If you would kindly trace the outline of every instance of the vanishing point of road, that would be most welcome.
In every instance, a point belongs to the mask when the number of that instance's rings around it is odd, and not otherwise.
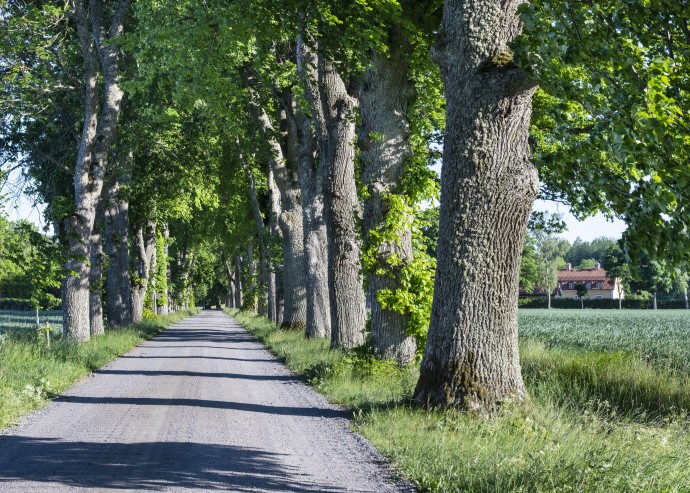
[[[175,325],[100,370],[0,437],[0,492],[144,491],[319,492],[386,492],[409,491],[409,487],[394,483],[383,461],[366,441],[351,431],[347,414],[333,406],[294,376],[230,317],[219,311],[206,310]]]

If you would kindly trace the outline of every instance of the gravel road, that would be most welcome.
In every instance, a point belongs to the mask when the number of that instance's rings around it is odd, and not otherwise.
[[[79,491],[137,491],[388,492],[411,491],[409,486],[394,483],[384,462],[367,442],[351,431],[346,415],[296,378],[231,318],[219,311],[208,310],[175,325],[89,377],[0,437],[0,491],[29,493]]]

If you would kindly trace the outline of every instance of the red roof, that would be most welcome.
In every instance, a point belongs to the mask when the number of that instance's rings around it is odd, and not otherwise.
[[[598,281],[602,282],[602,289],[608,289],[606,290],[614,289],[614,285],[608,280],[606,271],[602,268],[595,268],[593,269],[583,269],[559,270],[557,274],[557,279],[558,283],[569,283],[567,282],[581,283],[592,282],[593,284]]]

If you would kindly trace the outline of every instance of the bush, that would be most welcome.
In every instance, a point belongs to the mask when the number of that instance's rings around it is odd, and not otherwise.
[[[35,309],[30,299],[10,298],[2,298],[0,301],[0,310],[19,310],[26,311]]]

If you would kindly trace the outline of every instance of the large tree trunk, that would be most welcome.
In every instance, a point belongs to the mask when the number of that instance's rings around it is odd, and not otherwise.
[[[307,337],[331,339],[331,322],[330,293],[328,281],[328,251],[326,247],[328,243],[324,212],[323,181],[312,170],[312,179],[303,185],[303,215],[307,310],[307,320],[305,332]]]
[[[160,305],[160,315],[167,315],[170,311],[170,295],[169,290],[170,284],[169,255],[169,227],[167,223],[162,224],[162,233],[163,241],[162,256],[163,258],[158,261],[163,263],[163,277],[165,281],[165,285],[160,289],[163,296],[163,299]]]
[[[96,50],[89,26],[89,20],[82,1],[71,0],[70,8],[75,17],[81,50],[85,65],[85,95],[84,118],[74,177],[75,198],[74,214],[64,220],[64,227],[68,241],[68,256],[65,265],[66,277],[61,288],[63,312],[63,332],[66,338],[81,341],[90,339],[89,274],[88,262],[89,256],[89,241],[94,219],[95,205],[98,196],[90,185],[91,164],[98,123],[98,98],[97,91],[98,67]],[[95,180],[94,186],[102,187],[102,180]],[[96,168],[96,179],[102,169]]]
[[[107,319],[109,326],[118,327],[132,323],[131,286],[129,272],[130,265],[129,250],[129,202],[120,195],[120,183],[117,179],[109,188],[105,206],[105,248],[108,259],[106,277]]]
[[[134,323],[140,322],[143,318],[143,312],[145,297],[148,286],[152,261],[155,254],[155,246],[156,226],[154,222],[148,222],[145,228],[140,226],[136,230],[136,263],[135,267],[137,276],[131,290],[132,294],[132,318]]]
[[[247,256],[245,260],[247,265],[249,286],[248,287],[246,299],[244,301],[243,309],[250,309],[258,314],[258,283],[256,277],[257,266],[254,256],[254,243],[251,239],[247,247]]]
[[[69,240],[69,255],[65,266],[67,273],[63,293],[63,331],[66,338],[82,341],[88,340],[90,336],[89,277],[90,241],[94,226],[97,202],[100,198],[111,146],[115,140],[123,93],[119,86],[120,79],[119,66],[119,48],[112,41],[122,34],[124,21],[129,5],[129,0],[120,0],[112,15],[110,29],[106,30],[102,0],[90,0],[88,16],[81,1],[71,0],[69,6],[75,18],[80,45],[85,64],[85,96],[84,119],[74,176],[75,201],[73,214],[65,223]],[[98,76],[98,59],[102,68],[103,84],[103,99],[99,118],[97,86]]]
[[[299,180],[299,165],[298,138],[296,125],[289,125],[288,130],[288,148],[286,164],[277,170],[278,183],[281,194],[282,208],[279,223],[282,234],[284,262],[283,271],[285,298],[285,314],[282,326],[288,328],[306,329],[307,305],[304,248],[303,214],[301,198],[301,186]]]
[[[284,295],[282,287],[279,289],[277,282],[281,277],[277,272],[280,266],[274,265],[273,261],[269,259],[268,250],[265,245],[265,241],[262,241],[261,248],[261,260],[264,265],[263,271],[266,278],[266,282],[268,291],[268,318],[277,325],[279,324],[278,316],[279,308],[279,297]],[[267,179],[270,209],[269,230],[271,237],[280,240],[281,234],[278,222],[281,211],[279,192],[275,179],[273,166],[269,165]]]
[[[293,124],[288,127],[286,153],[280,144],[274,126],[260,101],[258,93],[252,90],[252,103],[259,127],[270,148],[269,171],[269,191],[272,211],[271,224],[271,236],[282,237],[283,251],[283,271],[281,277],[283,281],[284,311],[281,326],[291,328],[304,328],[306,324],[306,300],[304,268],[302,218],[302,207],[300,197],[300,187],[298,171],[298,138]],[[291,111],[292,99],[280,98],[285,111]],[[275,230],[272,222],[275,217],[279,230]],[[274,183],[279,194],[273,195]],[[278,204],[273,202],[279,198]]]
[[[443,75],[447,105],[441,184],[440,220],[435,288],[429,334],[414,398],[417,402],[431,406],[490,409],[508,400],[525,397],[518,352],[517,302],[520,260],[528,217],[538,190],[538,175],[530,160],[528,137],[534,83],[510,62],[513,57],[507,45],[521,32],[516,9],[521,0],[446,0],[442,23],[433,55]]]
[[[153,314],[157,314],[158,305],[157,298],[157,288],[158,290],[157,281],[158,257],[157,252],[156,237],[157,233],[154,233],[154,243],[153,252],[149,268],[149,285],[147,290],[148,292],[151,304],[151,310]]]
[[[328,250],[323,246],[327,244],[327,234],[324,216],[324,184],[327,178],[324,167],[317,168],[315,157],[317,145],[312,127],[312,120],[299,110],[292,113],[295,118],[299,137],[299,177],[301,189],[301,200],[303,215],[303,234],[305,279],[307,303],[307,312],[305,333],[307,337],[331,339],[330,297],[328,279]],[[316,74],[310,67],[316,62],[311,51],[298,40],[297,47],[297,56],[298,70],[305,84],[312,84]]]
[[[389,195],[399,193],[406,162],[411,157],[410,130],[407,115],[408,103],[414,95],[414,86],[408,75],[409,66],[407,59],[410,47],[398,29],[391,28],[388,42],[388,55],[374,54],[372,68],[367,71],[360,95],[360,108],[362,119],[361,136],[359,140],[364,170],[363,180],[368,192],[364,202],[363,227],[366,247],[372,249],[377,263],[367,272],[371,297],[371,331],[373,348],[376,355],[383,358],[393,358],[402,363],[407,363],[414,357],[416,350],[416,340],[407,334],[408,315],[383,308],[376,297],[380,290],[402,290],[401,270],[412,260],[411,216],[403,219],[393,232],[396,239],[392,241],[379,241],[373,233],[386,231],[386,224],[389,211]],[[391,257],[395,258],[395,262],[389,263]]]
[[[354,172],[355,142],[355,112],[357,101],[351,96],[332,62],[308,53],[309,49],[303,44],[301,48],[303,54],[306,91],[312,103],[321,166],[326,177],[324,192],[324,212],[328,241],[328,271],[331,318],[331,347],[353,348],[363,343],[366,317],[365,302],[361,276],[359,239],[355,220],[359,209]]]
[[[226,275],[228,284],[228,288],[227,292],[226,303],[225,303],[227,308],[235,308],[235,302],[236,284],[235,279],[233,275],[233,267],[229,260],[225,260],[224,263],[226,271]]]
[[[236,281],[235,302],[235,308],[239,309],[243,308],[242,291],[242,263],[240,254],[234,257],[234,277]]]
[[[104,256],[102,241],[102,231],[104,220],[104,204],[102,199],[97,203],[96,216],[90,242],[90,265],[89,288],[90,330],[91,335],[102,335],[104,332],[103,307],[103,278]]]
[[[317,171],[314,156],[315,142],[310,120],[300,112],[295,113],[299,132],[300,147],[299,152],[299,169],[301,192],[304,256],[304,265],[307,306],[305,335],[309,337],[331,339],[330,299],[328,280],[328,265],[327,238],[326,226],[324,216],[324,189],[325,175],[322,168]]]

